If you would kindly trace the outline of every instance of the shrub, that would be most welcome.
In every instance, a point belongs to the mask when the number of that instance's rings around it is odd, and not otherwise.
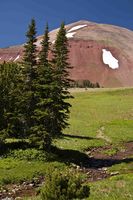
[[[72,81],[71,83],[71,87],[84,88],[100,88],[100,86],[98,82],[94,83],[93,83],[89,80],[75,80],[77,81]]]
[[[18,150],[14,150],[9,153],[8,156],[16,159],[22,160],[33,161],[31,160],[45,161],[50,160],[55,156],[51,154],[41,150],[34,149],[30,149],[22,150],[24,149],[20,149]]]
[[[89,196],[90,191],[89,186],[83,185],[82,177],[77,174],[70,175],[70,173],[60,173],[56,171],[54,171],[54,172],[47,175],[45,183],[41,190],[41,199],[44,200],[67,200],[78,199],[82,199]]]
[[[1,131],[0,133],[0,156],[3,155],[5,148],[4,150],[5,142],[5,141],[2,135],[1,136]]]

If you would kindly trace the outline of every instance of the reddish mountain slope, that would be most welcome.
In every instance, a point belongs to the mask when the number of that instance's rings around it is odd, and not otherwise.
[[[92,23],[87,21],[80,21],[66,26],[67,32],[67,36],[69,40],[69,51],[70,49],[69,57],[70,63],[73,68],[70,72],[71,78],[75,80],[89,80],[92,82],[99,82],[100,85],[106,87],[122,87],[133,86],[133,31],[128,30],[120,27],[109,25]],[[23,44],[22,46],[18,46],[0,49],[0,62],[7,61],[11,61],[15,62],[21,60],[23,55]],[[53,45],[58,29],[50,32],[50,40]],[[38,49],[40,48],[40,42],[43,36],[39,36],[37,41]]]

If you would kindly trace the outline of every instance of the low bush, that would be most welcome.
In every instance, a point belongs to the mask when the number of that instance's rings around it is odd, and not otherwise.
[[[24,149],[15,150],[11,151],[8,155],[8,157],[9,157],[21,160],[25,160],[29,161],[33,160],[38,161],[36,160],[41,161],[53,160],[51,159],[54,158],[54,155],[41,150],[35,149],[31,148],[33,149],[28,149],[22,150]]]
[[[81,177],[77,174],[72,174],[72,175],[69,173],[60,173],[55,170],[55,171],[48,174],[46,178],[45,183],[41,190],[41,199],[44,200],[66,200],[79,199],[83,199],[89,196],[90,190],[89,186],[85,185],[83,185],[83,181]]]
[[[94,83],[93,83],[89,80],[75,80],[77,81],[72,81],[71,84],[72,89],[73,87],[82,88],[100,88],[100,86],[98,82]]]

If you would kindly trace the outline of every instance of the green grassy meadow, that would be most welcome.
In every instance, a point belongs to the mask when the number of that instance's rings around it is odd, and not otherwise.
[[[79,150],[83,150],[89,147],[94,146],[105,145],[105,142],[109,142],[115,144],[124,141],[129,141],[133,140],[133,89],[111,90],[106,91],[102,91],[102,89],[98,90],[100,91],[95,91],[91,90],[91,92],[88,91],[76,93],[73,93],[74,98],[70,102],[72,105],[69,123],[70,123],[70,127],[65,130],[65,134],[78,136],[85,137],[89,137],[93,139],[91,140],[75,138],[65,137],[61,140],[55,143],[63,148],[69,148],[73,147],[75,149]],[[104,137],[109,139],[101,140],[97,139],[99,132],[102,127]]]
[[[62,154],[64,151],[64,160],[60,159],[60,156],[54,156],[49,160],[34,159],[29,160],[29,158],[21,156],[15,156],[8,152],[6,155],[1,155],[0,160],[0,185],[3,185],[13,183],[20,183],[26,180],[30,180],[41,175],[45,175],[49,170],[49,168],[53,170],[56,168],[60,171],[67,170],[71,168],[72,157],[75,156],[75,159],[79,159],[78,155],[84,153],[88,148],[101,147],[107,145],[112,145],[113,149],[103,153],[107,154],[112,155],[116,153],[116,148],[119,149],[123,148],[123,142],[133,141],[133,89],[121,89],[111,90],[109,89],[105,91],[102,88],[96,91],[90,90],[86,90],[83,92],[71,92],[74,98],[69,101],[72,105],[69,122],[70,126],[64,131],[64,135],[60,139],[56,139],[53,141],[53,145],[62,150]],[[129,200],[133,199],[133,162],[127,163],[122,162],[111,166],[107,169],[112,172],[118,172],[118,175],[105,179],[93,182],[85,183],[90,185],[90,197],[87,199],[94,200]],[[71,159],[69,159],[69,154],[65,155],[66,151],[70,151]],[[35,198],[27,198],[30,199],[34,199],[39,200],[39,197]]]

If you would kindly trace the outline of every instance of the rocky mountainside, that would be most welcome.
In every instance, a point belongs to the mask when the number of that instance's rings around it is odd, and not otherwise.
[[[111,25],[93,23],[88,21],[79,21],[66,26],[67,32],[67,36],[69,40],[69,61],[72,67],[73,67],[70,72],[70,76],[72,79],[81,81],[85,80],[89,80],[94,83],[97,82],[104,87],[124,87],[133,86],[133,31],[123,28]],[[9,61],[16,62],[21,60],[23,56],[23,45],[19,45],[21,46],[17,46],[6,48],[0,49],[0,62],[6,61],[9,62]],[[53,45],[55,40],[58,29],[57,29],[50,32],[50,37],[51,45]],[[43,36],[38,36],[37,41],[38,51],[40,48],[40,42]]]

